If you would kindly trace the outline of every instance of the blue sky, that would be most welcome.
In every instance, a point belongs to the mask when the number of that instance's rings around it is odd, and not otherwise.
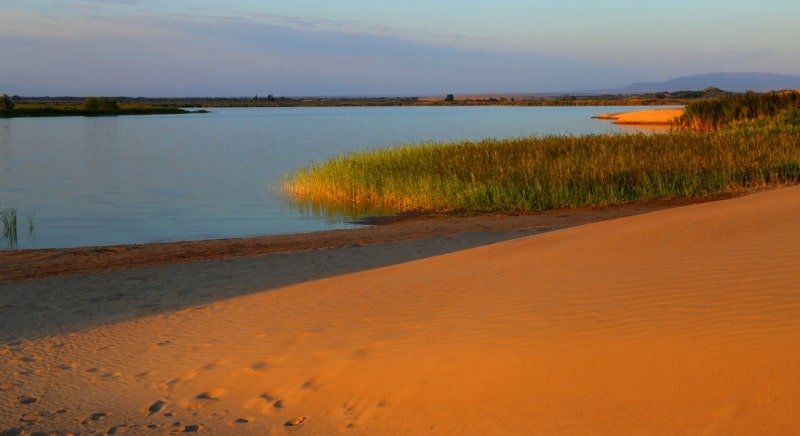
[[[561,92],[616,88],[640,81],[662,81],[679,76],[713,72],[761,72],[800,74],[800,31],[796,25],[800,4],[797,0],[743,1],[674,0],[657,2],[624,0],[589,1],[487,0],[389,0],[285,0],[2,0],[0,7],[0,86],[14,91],[66,95],[336,95],[426,95],[478,93]]]

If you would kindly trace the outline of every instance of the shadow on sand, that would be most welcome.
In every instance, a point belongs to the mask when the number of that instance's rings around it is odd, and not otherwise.
[[[517,220],[514,225],[493,226],[482,221],[466,230],[462,228],[454,231],[434,221],[419,237],[375,243],[355,244],[351,241],[345,245],[325,248],[181,263],[34,279],[0,282],[0,344],[64,334],[117,322],[176,311],[250,294],[269,291],[300,283],[398,264],[582,224],[661,210],[676,204],[652,204],[643,206],[607,208],[573,212],[550,212],[530,217],[511,217],[506,220]]]

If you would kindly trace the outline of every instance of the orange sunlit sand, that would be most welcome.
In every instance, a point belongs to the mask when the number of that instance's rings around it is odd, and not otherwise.
[[[0,284],[2,303],[16,308],[0,348],[0,430],[152,433],[195,431],[222,434],[778,434],[800,434],[800,247],[800,187],[787,187],[727,200],[693,205],[574,227],[345,275],[323,277],[329,262],[360,262],[359,258],[337,259],[335,249],[324,263],[292,264],[290,255],[277,267],[256,257],[184,264]],[[133,307],[140,315],[109,320],[100,308]],[[285,284],[281,278],[289,272],[321,278]],[[380,255],[391,261],[397,254],[389,244]],[[185,300],[205,295],[219,296],[215,302]],[[241,275],[262,278],[244,283],[235,279]]]
[[[613,120],[614,124],[631,125],[668,125],[683,114],[685,110],[684,108],[659,108],[655,109],[650,109],[602,114],[593,117],[598,119]]]

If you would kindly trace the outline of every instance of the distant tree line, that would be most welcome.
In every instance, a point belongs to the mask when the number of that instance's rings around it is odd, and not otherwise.
[[[546,95],[520,94],[474,96],[447,94],[437,97],[298,97],[275,96],[271,94],[241,97],[127,97],[123,96],[107,97],[79,97],[69,96],[35,97],[3,96],[0,100],[0,117],[15,116],[24,116],[65,115],[64,109],[80,111],[85,115],[118,115],[135,107],[145,107],[149,110],[160,108],[170,109],[214,107],[305,107],[370,106],[425,106],[446,105],[469,106],[501,105],[526,106],[610,106],[633,105],[684,105],[699,100],[715,99],[736,94],[712,87],[701,90],[693,90],[631,94],[569,95],[562,94]]]

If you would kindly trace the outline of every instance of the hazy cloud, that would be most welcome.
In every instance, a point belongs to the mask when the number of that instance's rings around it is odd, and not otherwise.
[[[239,17],[183,16],[48,16],[12,11],[0,17],[0,56],[14,61],[0,66],[3,82],[24,87],[47,87],[88,94],[93,89],[108,90],[117,94],[137,94],[193,85],[218,88],[223,95],[225,86],[237,85],[279,93],[303,94],[302,88],[316,94],[412,94],[466,92],[519,92],[558,89],[587,89],[598,84],[581,82],[576,72],[589,68],[579,62],[555,58],[502,54],[459,48],[453,45],[416,41],[403,38],[386,29],[366,33],[358,23],[305,20],[271,16],[269,20],[252,20]]]

